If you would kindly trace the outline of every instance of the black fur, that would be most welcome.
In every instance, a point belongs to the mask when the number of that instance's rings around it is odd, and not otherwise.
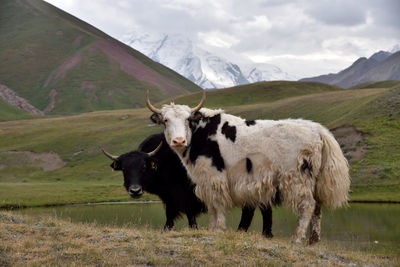
[[[164,124],[163,120],[161,115],[156,113],[153,113],[150,117],[150,118],[153,123],[160,124]]]
[[[256,124],[257,123],[253,120],[246,120],[245,123],[247,126],[252,126]]]
[[[123,171],[124,177],[124,187],[128,190],[131,185],[140,186],[145,191],[159,196],[162,201],[165,205],[167,221],[164,228],[169,229],[173,228],[175,219],[183,213],[186,214],[190,227],[197,228],[196,218],[199,214],[206,211],[205,205],[195,196],[194,191],[195,186],[187,176],[186,171],[177,156],[169,147],[166,141],[163,132],[149,137],[140,144],[138,150],[121,155],[115,163],[118,168]],[[159,145],[162,140],[162,146],[155,156],[151,158],[146,153],[154,150]],[[152,168],[151,162],[156,163],[156,168]],[[113,167],[114,163],[110,165]]]
[[[226,121],[223,125],[221,129],[221,133],[225,135],[227,139],[229,139],[233,142],[235,142],[236,138],[236,127],[234,126],[229,126],[229,123]]]
[[[190,148],[189,158],[192,163],[195,163],[198,157],[202,155],[211,158],[212,162],[212,165],[216,167],[218,171],[223,171],[225,167],[224,161],[220,152],[219,146],[217,142],[209,139],[209,137],[216,134],[218,126],[221,121],[221,117],[219,113],[218,115],[211,117],[203,117],[197,120],[190,120],[190,126],[192,133]],[[206,126],[197,128],[200,120],[206,123]]]
[[[277,188],[276,186],[276,190],[275,197],[272,201],[272,204],[276,206],[281,205],[282,203],[282,199],[281,194],[278,186]]]
[[[252,170],[252,163],[250,159],[248,158],[246,158],[246,169],[249,174]]]
[[[303,159],[303,163],[301,167],[301,170],[304,172],[308,171],[309,174],[311,174],[313,169],[312,164],[305,159]]]
[[[265,205],[260,205],[259,207],[262,214],[263,220],[263,230],[262,234],[266,237],[268,238],[272,238],[273,237],[272,230],[272,209],[270,205],[264,206]],[[252,218],[253,218],[255,209],[249,206],[244,206],[242,209],[242,215],[240,223],[238,227],[239,232],[240,231],[244,231],[246,232],[251,224]]]

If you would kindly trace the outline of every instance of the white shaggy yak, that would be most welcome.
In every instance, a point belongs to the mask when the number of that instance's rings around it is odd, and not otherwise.
[[[332,209],[347,205],[350,182],[348,163],[333,135],[324,126],[311,121],[299,119],[247,121],[239,117],[227,114],[222,110],[213,110],[201,108],[205,98],[205,92],[199,105],[194,108],[183,105],[170,104],[158,109],[151,105],[147,92],[146,104],[153,113],[151,120],[165,125],[164,133],[167,141],[173,150],[178,154],[190,177],[196,185],[195,193],[207,206],[210,216],[211,227],[220,230],[225,229],[225,213],[232,207],[237,205],[244,206],[270,205],[278,193],[284,204],[299,214],[299,223],[293,238],[294,242],[298,243],[305,239],[307,227],[310,223],[310,231],[309,244],[320,241],[321,213],[322,206]]]

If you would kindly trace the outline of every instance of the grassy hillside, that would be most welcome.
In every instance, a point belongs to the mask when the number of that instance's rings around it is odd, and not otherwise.
[[[260,82],[246,85],[242,85],[224,89],[211,90],[207,90],[207,107],[221,107],[245,105],[272,102],[280,99],[297,96],[334,91],[343,90],[345,89],[335,86],[321,83],[311,82],[274,81],[272,82]],[[201,98],[202,92],[198,92],[178,97],[173,99],[174,102],[180,104],[187,104],[192,106],[197,105]],[[167,99],[161,103],[170,103],[171,99]]]
[[[145,109],[132,109],[128,110],[102,111],[72,116],[3,122],[0,123],[0,206],[15,205],[36,205],[84,202],[129,200],[122,186],[122,173],[112,172],[109,166],[110,162],[100,151],[101,146],[116,155],[135,149],[140,142],[151,133],[161,132],[163,128],[159,126],[153,126],[148,119],[151,113]],[[226,105],[226,111],[250,119],[267,119],[296,118],[300,117],[321,122],[330,129],[345,125],[355,127],[357,133],[364,133],[363,138],[349,143],[343,143],[343,148],[351,164],[352,188],[351,200],[376,201],[400,201],[400,114],[400,88],[382,89],[334,90],[321,90],[317,88],[315,92],[301,93],[288,98],[289,92],[282,92],[278,89],[270,92],[271,97],[266,96],[266,88],[276,83],[272,82],[259,87],[250,94],[255,103],[250,101],[238,106]],[[66,164],[63,168],[43,172],[43,160],[32,161],[28,153],[23,154],[11,153],[7,151],[32,151],[39,153],[55,151]],[[352,133],[350,127],[334,132],[340,140]],[[237,97],[232,93],[231,100],[238,103],[244,101],[241,90]],[[367,152],[360,158],[353,157],[352,153],[360,148]],[[211,106],[213,94],[223,94],[224,90],[210,93]],[[283,95],[275,101],[271,102],[272,95]],[[196,94],[191,101],[195,104],[200,98]],[[261,103],[257,100],[265,98],[267,102]],[[230,88],[225,90],[231,92],[237,89]],[[292,84],[300,87],[306,84]],[[205,107],[210,105],[207,99]]]
[[[38,117],[27,112],[11,105],[3,100],[4,99],[0,98],[0,121],[14,120],[21,119],[25,119],[29,118]]]
[[[16,91],[18,95],[26,99],[33,105],[49,114],[71,114],[97,110],[141,107],[144,98],[143,93],[145,89],[151,89],[155,100],[161,100],[169,97],[200,90],[198,86],[171,70],[149,59],[137,51],[123,44],[88,24],[60,10],[41,0],[5,0],[0,2],[0,66],[0,82]]]
[[[400,85],[400,81],[396,80],[387,80],[389,81],[372,82],[368,82],[360,84],[356,86],[352,87],[352,89],[372,88],[388,88]]]

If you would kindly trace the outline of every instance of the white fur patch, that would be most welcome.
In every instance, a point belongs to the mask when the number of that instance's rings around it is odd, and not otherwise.
[[[199,111],[201,114],[207,117],[212,117],[219,114],[225,113],[226,112],[222,109],[215,109],[201,108]]]

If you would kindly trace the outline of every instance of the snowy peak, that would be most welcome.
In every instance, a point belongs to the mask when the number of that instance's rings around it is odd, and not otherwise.
[[[178,34],[152,34],[136,31],[125,35],[121,41],[141,52],[152,59],[174,70],[192,81],[204,89],[209,89],[222,88],[261,81],[280,80],[294,80],[295,78],[282,71],[276,66],[265,64],[244,64],[240,65],[230,62],[219,56],[211,53],[195,45],[188,37]]]

